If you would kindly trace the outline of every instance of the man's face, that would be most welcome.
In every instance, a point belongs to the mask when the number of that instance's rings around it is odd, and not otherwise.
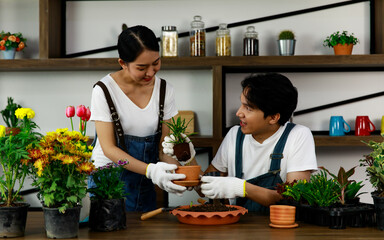
[[[274,133],[274,127],[272,130],[271,118],[270,116],[264,117],[264,112],[257,108],[251,107],[243,93],[241,95],[241,105],[236,114],[237,117],[239,117],[241,129],[244,134],[251,134],[258,142],[263,141]]]

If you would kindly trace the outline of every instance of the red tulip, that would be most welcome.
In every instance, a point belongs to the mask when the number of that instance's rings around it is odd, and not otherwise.
[[[86,112],[85,117],[84,115],[81,119],[84,121],[89,121],[89,120],[91,116],[91,112],[89,108],[89,107],[86,108]]]
[[[66,115],[68,118],[73,117],[74,117],[75,113],[75,110],[74,106],[68,106],[66,109]]]
[[[81,105],[77,106],[76,112],[77,116],[81,118],[81,117],[85,117],[86,115],[86,107],[84,105]]]

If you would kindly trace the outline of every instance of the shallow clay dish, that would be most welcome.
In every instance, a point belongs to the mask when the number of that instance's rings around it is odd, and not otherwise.
[[[225,205],[229,207],[237,208],[237,210],[221,212],[202,212],[182,211],[178,209],[190,208],[189,204],[175,209],[170,212],[177,217],[180,222],[188,224],[199,225],[216,225],[231,224],[239,221],[241,216],[249,211],[245,208],[234,205]],[[197,206],[199,205],[194,205]]]
[[[200,180],[188,180],[190,181],[184,180],[177,180],[173,181],[173,183],[183,186],[197,186],[200,182]]]

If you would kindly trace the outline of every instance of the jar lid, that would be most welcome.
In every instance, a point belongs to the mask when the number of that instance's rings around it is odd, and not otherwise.
[[[253,26],[248,26],[246,31],[245,33],[245,37],[248,38],[256,38],[258,37],[258,33],[255,31],[255,27]]]
[[[176,26],[162,26],[162,31],[176,31]]]
[[[202,17],[198,15],[194,16],[194,21],[191,22],[191,27],[194,28],[204,28],[204,22],[200,19],[202,19]]]
[[[219,29],[216,31],[217,35],[228,35],[230,32],[228,28],[227,29],[227,25],[226,23],[222,23],[220,24],[219,25]]]

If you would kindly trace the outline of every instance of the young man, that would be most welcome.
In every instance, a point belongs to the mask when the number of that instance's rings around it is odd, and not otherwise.
[[[219,171],[224,177],[202,176],[201,192],[208,198],[230,198],[230,203],[246,207],[250,211],[266,212],[268,206],[280,200],[280,196],[275,189],[276,185],[286,181],[291,182],[296,179],[304,179],[309,180],[311,172],[317,169],[314,141],[311,131],[306,127],[288,122],[297,105],[298,92],[288,78],[280,74],[272,73],[249,76],[242,83],[241,105],[236,114],[240,121],[240,126],[233,126],[224,139],[210,166],[206,169],[205,173]]]

